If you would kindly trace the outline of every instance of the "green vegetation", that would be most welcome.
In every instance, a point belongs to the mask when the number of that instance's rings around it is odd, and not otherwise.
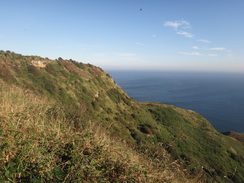
[[[244,182],[244,148],[243,143],[217,132],[205,118],[195,112],[168,105],[148,102],[139,103],[130,98],[113,80],[108,74],[98,67],[60,58],[56,60],[51,60],[35,56],[24,56],[10,52],[0,51],[0,140],[0,181],[21,182],[144,182]],[[45,63],[46,67],[37,67],[32,64],[33,60]]]
[[[67,115],[65,110],[55,104],[55,101],[49,101],[48,98],[42,98],[38,97],[29,91],[16,87],[12,87],[4,85],[1,86],[0,127],[0,182],[19,182],[117,182],[155,182],[170,181],[175,179],[179,179],[185,180],[181,172],[175,164],[170,159],[168,154],[164,155],[165,160],[162,162],[152,160],[145,155],[141,154],[118,139],[111,139],[104,129],[100,127],[98,123],[86,122],[78,132],[75,122],[75,117]],[[167,163],[167,168],[160,168]],[[172,167],[176,172],[171,171]]]

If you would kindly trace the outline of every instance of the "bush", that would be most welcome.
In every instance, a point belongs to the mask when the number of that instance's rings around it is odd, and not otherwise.
[[[55,82],[51,81],[51,79],[47,77],[45,75],[41,77],[41,79],[43,83],[45,88],[50,94],[55,95],[56,95],[57,91],[56,87],[53,83]]]
[[[46,71],[51,74],[55,76],[57,76],[57,72],[56,74],[57,70],[55,70],[54,66],[51,64],[47,64],[45,68]]]
[[[92,104],[93,107],[95,111],[99,111],[100,107],[98,102],[97,101],[93,101]]]
[[[3,67],[0,66],[0,78],[1,78],[5,81],[9,83],[11,83],[15,82],[15,78],[14,77],[7,68]]]
[[[82,89],[82,91],[85,95],[87,92],[87,88],[83,86]]]
[[[117,103],[121,102],[122,97],[122,93],[121,95],[117,89],[109,89],[111,90],[107,91],[107,95],[109,96],[112,101]]]
[[[42,75],[42,74],[39,70],[39,69],[32,65],[28,65],[27,68],[29,73],[31,73],[34,77],[38,77]]]

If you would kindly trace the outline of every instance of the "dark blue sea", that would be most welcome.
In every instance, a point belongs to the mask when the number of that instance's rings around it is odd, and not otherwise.
[[[199,113],[209,120],[218,132],[234,131],[244,133],[244,73],[228,73],[196,72],[170,71],[107,71],[114,79],[127,93],[131,97],[138,101],[150,101],[173,105],[186,109],[190,109]]]

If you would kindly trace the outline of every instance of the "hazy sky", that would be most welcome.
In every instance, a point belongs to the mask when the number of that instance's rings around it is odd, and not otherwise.
[[[26,55],[37,55],[54,59],[60,57],[67,59],[72,59],[86,63],[90,63],[101,67],[104,69],[126,69],[197,70],[244,71],[244,0],[0,0],[0,50],[9,50]]]

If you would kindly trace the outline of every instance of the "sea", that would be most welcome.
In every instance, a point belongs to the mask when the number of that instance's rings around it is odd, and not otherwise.
[[[204,72],[182,71],[118,71],[112,70],[114,71],[107,71],[114,79],[117,84],[131,97],[138,101],[148,101],[162,103],[172,105],[186,109],[192,110],[197,112],[204,116],[214,127],[214,128],[220,132],[235,131],[235,132],[244,133],[244,73]]]

